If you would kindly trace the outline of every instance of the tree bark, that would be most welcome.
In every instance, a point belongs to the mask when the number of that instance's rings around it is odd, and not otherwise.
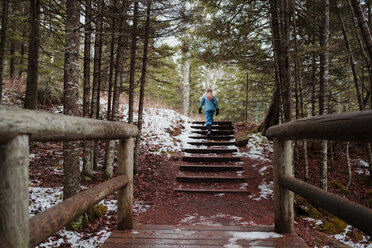
[[[356,90],[359,107],[360,110],[363,110],[363,101],[359,85],[359,80],[355,65],[355,61],[352,49],[350,43],[349,37],[341,15],[338,9],[338,7],[337,10],[338,17],[340,21],[341,26],[343,35],[344,37],[344,41],[346,48],[348,52],[349,64],[352,71],[355,88]],[[336,3],[336,8],[337,6],[337,4]]]
[[[91,23],[92,17],[91,0],[85,0],[85,26],[84,49],[84,54],[83,83],[83,116],[88,118],[90,115],[89,107],[90,105],[90,95],[91,85],[90,81],[91,57],[91,43],[92,27]],[[83,141],[83,148],[84,152],[83,159],[83,174],[90,176],[94,175],[93,174],[93,166],[92,162],[91,157],[90,141]]]
[[[39,50],[39,46],[40,40],[39,41],[40,32],[40,0],[30,0],[30,34],[29,38],[28,61],[27,78],[26,95],[25,100],[24,107],[28,109],[37,109],[38,75]]]
[[[117,115],[119,107],[120,94],[121,90],[123,61],[124,57],[123,55],[126,42],[126,17],[128,9],[128,1],[123,1],[122,9],[120,14],[119,37],[116,55],[115,68],[115,72],[113,82],[114,89],[111,113],[110,117],[112,121],[118,121]],[[110,178],[113,176],[113,167],[114,155],[115,141],[112,140],[106,143],[106,149],[105,166],[106,164],[105,173],[105,177]]]
[[[99,104],[99,88],[101,77],[101,67],[102,47],[102,43],[103,21],[103,16],[104,0],[99,0],[98,3],[98,13],[96,25],[95,41],[94,50],[94,59],[93,82],[92,99],[91,106],[91,118],[96,118],[97,120],[97,111]]]
[[[116,27],[116,22],[117,16],[116,18],[117,12],[116,13],[117,5],[117,0],[112,0],[112,11],[111,30],[112,34],[111,34],[110,55],[109,79],[108,86],[109,86],[108,91],[108,101],[107,116],[107,120],[111,119],[112,99],[113,79],[115,64],[114,54],[115,50],[117,36],[116,33],[117,32]]]
[[[23,62],[25,51],[25,46],[23,41],[21,44],[20,52],[20,56],[19,65],[20,65],[18,75],[18,77],[20,80],[23,76],[23,71],[24,73],[23,67],[23,63],[25,62]]]
[[[112,118],[111,114],[112,110],[112,93],[115,62],[114,54],[116,41],[117,37],[116,32],[116,16],[117,0],[113,0],[112,3],[112,8],[111,32],[112,30],[110,49],[110,57],[109,80],[108,99],[107,120],[113,119]],[[113,170],[114,152],[115,141],[111,140],[107,141],[106,140],[105,159],[105,177],[108,178],[112,178],[113,174]]]
[[[137,45],[137,34],[138,14],[138,0],[134,0],[134,12],[133,21],[132,32],[131,51],[131,55],[130,72],[129,93],[129,110],[128,123],[133,124],[134,101],[134,94],[135,82],[134,84],[135,70],[136,55]]]
[[[134,174],[138,172],[139,157],[140,153],[140,143],[142,131],[142,122],[143,118],[144,100],[145,93],[146,75],[148,55],[149,37],[150,32],[150,28],[151,6],[151,0],[147,0],[147,9],[145,27],[144,48],[143,53],[142,64],[142,68],[140,84],[140,97],[139,101],[138,122],[137,126],[138,128],[138,135],[136,139],[135,147],[134,160],[134,168],[133,166]]]
[[[363,40],[366,46],[369,57],[369,62],[367,65],[369,69],[370,81],[370,87],[372,90],[372,69],[370,65],[370,62],[372,58],[372,38],[368,24],[365,19],[359,0],[350,0],[351,3],[354,11],[354,15],[355,15],[362,33]],[[371,147],[370,143],[368,143],[366,148],[369,167],[370,172],[372,173],[372,155]],[[371,107],[372,105],[372,96],[371,98]],[[371,181],[372,179],[372,174],[371,175]]]
[[[188,51],[185,55],[185,60],[183,66],[183,76],[182,80],[183,90],[183,111],[184,115],[188,115],[189,113],[189,109],[190,101],[189,97],[190,91],[190,82],[189,78],[190,72],[190,60]]]
[[[320,69],[319,92],[319,115],[328,114],[328,88],[329,54],[329,50],[328,46],[329,40],[329,0],[322,0],[322,8],[321,25],[320,44],[322,51],[320,55]],[[320,170],[320,187],[325,190],[327,190],[327,140],[323,140],[321,143]]]
[[[284,119],[285,122],[288,122],[292,120],[292,95],[291,89],[290,58],[290,53],[289,49],[290,47],[289,40],[290,28],[289,30],[290,15],[289,13],[290,9],[288,0],[280,1],[281,25],[282,51],[281,57],[283,69],[283,79],[282,86]]]
[[[1,37],[0,46],[0,104],[2,101],[3,89],[4,85],[3,78],[4,63],[5,49],[7,35],[6,34],[8,22],[9,1],[6,0],[2,2],[2,15],[1,22],[0,39]]]
[[[101,69],[102,47],[102,43],[103,21],[103,16],[104,0],[98,0],[98,13],[96,25],[95,36],[94,54],[93,77],[93,83],[91,107],[91,118],[95,118],[98,119],[99,113],[99,96],[101,76]],[[91,144],[91,159],[93,164],[93,168],[97,170],[98,164],[97,166],[98,160],[98,142],[94,140]]]
[[[71,0],[67,0],[66,7],[66,30],[65,51],[64,74],[64,114],[78,116],[79,114],[78,99],[79,101],[78,95],[79,83],[78,85],[79,73],[79,30],[80,22],[79,1]],[[64,142],[63,145],[64,167],[64,192],[63,197],[66,199],[76,194],[80,191],[80,177],[79,154],[79,143],[75,141],[76,142]]]
[[[277,4],[278,4],[276,0],[272,0],[268,3],[270,3],[271,24],[272,38],[272,45],[274,49],[274,54],[275,76],[275,89],[272,97],[271,102],[264,121],[260,129],[264,134],[268,128],[274,125],[279,124],[279,117],[281,101],[280,100],[281,96],[280,91],[280,87],[282,75],[281,62],[279,58],[280,56],[280,43],[279,20],[278,9]]]
[[[10,40],[10,51],[9,56],[10,54],[9,63],[9,76],[11,80],[13,80],[15,75],[15,44],[14,40]]]
[[[350,0],[354,11],[354,13],[358,21],[359,27],[360,27],[363,39],[366,45],[367,51],[370,59],[372,59],[372,37],[369,29],[368,24],[365,17],[364,16],[362,8],[359,0]]]

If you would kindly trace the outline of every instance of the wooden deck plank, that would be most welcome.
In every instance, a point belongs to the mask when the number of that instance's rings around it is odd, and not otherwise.
[[[202,149],[194,148],[187,148],[182,150],[182,151],[188,153],[209,154],[207,153],[233,153],[238,151],[238,149],[233,149],[215,148]]]
[[[187,162],[226,162],[237,162],[241,161],[241,157],[225,156],[227,157],[211,156],[200,156],[194,155],[196,156],[184,156],[182,157],[182,161]]]
[[[213,142],[188,142],[189,145],[204,146],[226,146],[235,145],[235,142],[234,141],[230,142],[232,141],[222,141],[220,142],[217,141]]]
[[[212,124],[212,130],[234,130],[234,127],[230,125],[223,125],[213,126]],[[190,127],[193,129],[204,130],[208,128],[204,125],[194,125]]]
[[[176,179],[181,182],[221,182],[242,181],[246,181],[246,178],[242,176],[226,176],[208,175],[200,175],[202,176],[197,175],[193,175],[187,176],[183,175],[179,175]]]
[[[243,189],[231,189],[225,188],[221,189],[209,188],[174,188],[174,191],[178,192],[191,193],[206,193],[210,194],[210,193],[214,194],[225,193],[231,193],[238,194],[236,193],[245,194],[252,194],[248,191]]]
[[[243,170],[243,167],[240,165],[229,164],[225,165],[221,165],[217,164],[213,165],[193,164],[183,164],[179,166],[180,168],[180,170],[189,171],[239,171]]]
[[[156,225],[144,225],[138,227],[132,231],[114,231],[102,247],[106,248],[129,247],[194,247],[222,247],[226,245],[245,247],[257,246],[262,247],[307,247],[305,241],[294,235],[283,235],[279,237],[272,237],[273,233],[273,226],[255,226],[251,227],[237,226],[190,226]],[[269,234],[269,238],[260,238]],[[243,238],[237,238],[235,237],[243,235]]]
[[[190,139],[197,139],[214,140],[231,140],[235,138],[236,137],[231,135],[225,136],[208,136],[202,135],[204,136],[189,136]]]

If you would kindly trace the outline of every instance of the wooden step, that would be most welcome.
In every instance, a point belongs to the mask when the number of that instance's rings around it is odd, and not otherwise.
[[[190,139],[202,139],[217,140],[230,140],[236,138],[233,136],[189,136]]]
[[[220,141],[217,141],[213,142],[188,142],[187,144],[191,145],[200,146],[226,146],[235,145],[235,142],[233,141],[228,141],[222,142],[224,141],[218,142]]]
[[[212,125],[212,130],[233,130],[234,128],[233,126],[225,125],[215,125],[217,126]],[[206,130],[207,129],[205,125],[194,125],[192,126],[191,127],[191,128],[196,129]]]
[[[177,175],[177,181],[184,182],[232,182],[239,181],[239,182],[247,180],[244,177],[240,176],[222,176],[210,175],[212,176],[206,175],[191,175],[187,176],[183,175],[179,175],[178,177]]]
[[[234,162],[241,161],[241,158],[239,157],[230,157],[232,156],[227,157],[211,156],[212,157],[202,156],[183,156],[182,159],[182,161],[189,162]]]
[[[308,247],[304,241],[296,235],[287,234],[285,235],[275,235],[273,226],[216,226],[198,225],[194,226],[178,225],[143,225],[141,226],[135,226],[133,230],[114,230],[102,246],[102,248],[120,248],[124,247],[139,248],[153,248],[176,247],[190,248],[203,247],[274,247],[279,247],[304,248]],[[233,239],[236,233],[242,236],[251,237],[248,239]]]
[[[189,153],[205,154],[212,153],[219,153],[217,154],[226,153],[233,153],[239,151],[236,149],[215,149],[211,148],[207,149],[199,149],[187,148],[182,151]]]
[[[243,170],[243,167],[240,165],[203,165],[195,164],[197,165],[182,164],[184,165],[180,165],[180,170],[187,171],[239,171]]]
[[[212,130],[211,135],[234,135],[234,131],[226,130],[228,131],[224,130]],[[205,130],[201,131],[191,131],[191,133],[201,134],[202,135],[206,135],[207,133],[207,131]]]
[[[230,125],[231,127],[232,123],[231,121],[217,121],[213,122],[213,125]],[[205,121],[194,121],[193,124],[204,125],[205,125]]]
[[[209,188],[211,189],[201,188],[175,188],[174,191],[176,192],[195,193],[210,193],[214,194],[223,193],[246,193],[251,194],[250,192],[244,189],[217,189]]]

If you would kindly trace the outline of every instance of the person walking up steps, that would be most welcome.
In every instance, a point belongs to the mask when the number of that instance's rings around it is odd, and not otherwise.
[[[213,89],[207,88],[205,94],[202,96],[199,107],[199,113],[201,113],[203,105],[205,105],[204,110],[206,118],[206,125],[208,132],[207,131],[207,136],[210,136],[211,134],[211,126],[213,123],[213,116],[215,111],[216,113],[216,117],[219,113],[218,102],[216,97],[213,95],[212,90]]]

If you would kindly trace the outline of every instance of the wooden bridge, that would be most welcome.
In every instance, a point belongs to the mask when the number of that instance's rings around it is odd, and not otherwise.
[[[240,247],[258,246],[269,247],[305,247],[305,243],[294,235],[293,192],[302,196],[313,204],[326,210],[368,234],[372,234],[372,210],[293,178],[291,145],[290,139],[321,139],[345,141],[372,142],[372,111],[367,111],[334,115],[328,115],[298,120],[273,127],[267,131],[267,136],[274,139],[274,192],[275,222],[273,227],[240,227],[230,226],[214,227],[156,226],[146,225],[133,228],[133,139],[137,134],[137,127],[128,124],[52,114],[0,106],[0,169],[3,175],[0,184],[0,247],[33,247],[40,243],[109,195],[118,191],[118,230],[112,234],[103,247],[221,247],[225,246]],[[28,141],[51,141],[96,140],[94,139],[109,140],[120,139],[118,169],[118,176],[66,200],[59,204],[37,215],[29,220],[28,211]],[[200,155],[196,156],[184,156],[185,164],[180,166],[180,170],[185,170],[191,173],[196,170],[206,171],[215,170],[235,170],[239,168],[226,168],[226,159],[210,161],[208,156]],[[212,146],[232,145],[229,137],[232,129],[230,124],[225,123],[208,141],[204,143],[193,141],[189,144],[208,146],[222,158],[234,158],[229,153],[234,151]],[[196,135],[189,137],[197,140],[205,138],[203,127],[197,126]],[[185,152],[205,154],[209,151],[191,148]],[[202,191],[202,187],[194,190]]]

